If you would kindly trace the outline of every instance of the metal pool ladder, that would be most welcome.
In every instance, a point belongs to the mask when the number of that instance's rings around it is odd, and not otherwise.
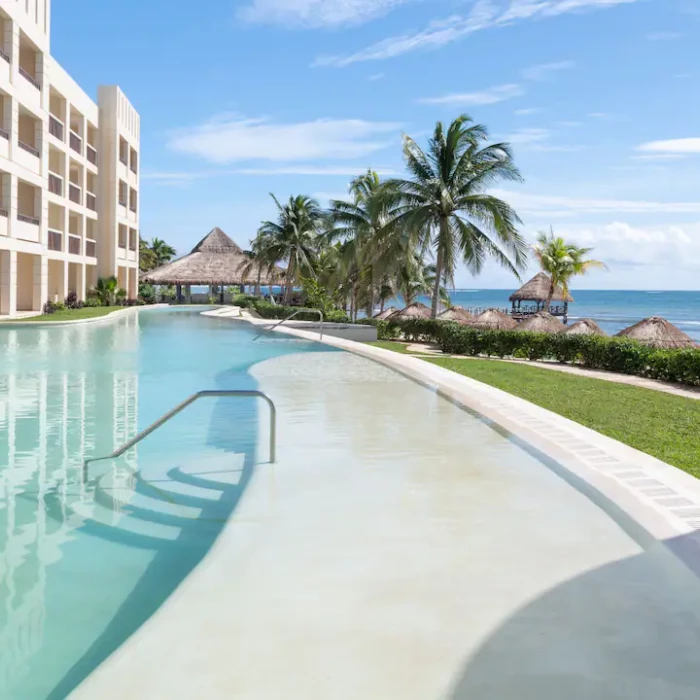
[[[260,391],[252,390],[204,390],[194,394],[179,404],[110,455],[86,459],[84,463],[83,472],[86,480],[88,475],[88,465],[93,462],[118,458],[186,408],[198,400],[204,398],[233,397],[243,398],[250,397],[263,399],[268,405],[270,409],[270,440],[269,444],[270,462],[275,463],[276,457],[277,410],[273,401],[268,395]]]
[[[320,310],[314,309],[299,309],[286,318],[280,321],[271,328],[258,334],[254,339],[254,341],[259,339],[266,331],[272,332],[287,321],[289,321],[300,313],[318,313],[320,320],[320,326],[319,328],[320,340],[322,340],[323,336],[324,314]]]

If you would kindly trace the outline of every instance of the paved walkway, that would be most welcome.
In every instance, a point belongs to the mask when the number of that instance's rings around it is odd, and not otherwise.
[[[581,367],[551,362],[531,362],[514,359],[502,360],[495,358],[490,358],[494,361],[522,364],[539,368],[617,383],[630,385],[662,392],[696,400],[700,400],[700,387],[692,387],[668,383],[652,379],[598,370],[591,370]],[[422,357],[439,357],[464,360],[486,359],[460,355],[445,355],[437,346],[418,344],[409,344],[407,347],[408,351]]]

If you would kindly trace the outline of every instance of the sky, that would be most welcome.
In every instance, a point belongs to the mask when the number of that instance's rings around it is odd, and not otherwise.
[[[208,0],[198,5],[179,0],[53,0],[51,53],[94,99],[99,84],[119,83],[141,115],[141,235],[163,238],[184,255],[216,225],[246,248],[261,222],[276,214],[270,195],[308,194],[322,202],[346,196],[348,180],[370,167],[387,176],[404,174],[401,139],[406,133],[424,146],[437,121],[448,122],[464,112],[488,128],[492,139],[510,141],[525,182],[499,185],[494,192],[514,205],[528,241],[549,228],[573,242],[588,247],[611,268],[577,281],[575,287],[594,289],[700,289],[700,64],[697,48],[700,37],[700,0]],[[513,275],[490,263],[477,279],[460,266],[455,281],[458,288],[515,288]]]

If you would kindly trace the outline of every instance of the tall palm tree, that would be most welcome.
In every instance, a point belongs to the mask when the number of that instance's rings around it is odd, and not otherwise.
[[[142,238],[140,239],[139,262],[140,271],[143,272],[149,271],[157,267],[155,255],[147,242]]]
[[[550,287],[544,310],[549,311],[554,293],[557,287],[561,287],[565,296],[569,294],[569,282],[572,277],[585,274],[592,269],[608,269],[604,263],[593,259],[585,259],[593,248],[582,248],[567,242],[561,237],[555,237],[553,230],[548,234],[542,231],[538,235],[537,242],[533,247],[535,256],[544,272],[548,274],[551,280]]]
[[[332,200],[329,219],[333,227],[329,233],[330,237],[348,244],[345,248],[346,256],[341,262],[346,268],[357,268],[361,281],[365,283],[364,295],[369,312],[373,311],[381,280],[387,268],[394,260],[391,255],[392,249],[392,236],[398,199],[396,191],[382,184],[376,172],[369,170],[365,174],[353,180],[350,185],[350,191],[355,201]]]
[[[158,238],[154,238],[151,243],[150,248],[153,254],[156,263],[156,267],[159,267],[171,261],[176,254],[176,250],[164,241]]]
[[[326,216],[316,200],[303,195],[293,196],[283,205],[271,194],[278,211],[277,221],[264,221],[259,229],[256,241],[257,251],[266,264],[274,265],[279,262],[285,262],[287,266],[286,278],[285,303],[289,303],[294,286],[303,277],[315,277],[314,264],[316,259],[319,236]]]
[[[502,180],[519,181],[522,177],[513,162],[509,145],[505,143],[488,144],[488,134],[485,127],[473,123],[470,117],[462,115],[445,130],[439,121],[425,153],[411,137],[404,136],[404,158],[412,179],[391,181],[391,185],[397,188],[402,198],[398,222],[400,227],[411,232],[418,242],[434,252],[436,269],[432,298],[432,316],[437,316],[440,297],[439,290],[444,281],[453,278],[459,257],[473,274],[479,274],[487,257],[492,258],[519,277],[518,271],[524,268],[526,262],[527,244],[516,228],[520,221],[514,210],[505,202],[486,192],[488,187]]]

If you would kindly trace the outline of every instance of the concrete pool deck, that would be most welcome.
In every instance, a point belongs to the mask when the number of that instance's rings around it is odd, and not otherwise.
[[[694,657],[700,638],[700,584],[687,566],[697,564],[700,490],[697,480],[646,455],[508,394],[414,358],[330,337],[324,342],[354,354],[320,353],[307,363],[293,355],[259,364],[252,371],[261,389],[269,392],[280,410],[279,464],[259,464],[252,482],[212,551],[160,610],[70,697],[79,698],[215,698],[379,700],[455,699],[548,700],[595,698],[691,699],[700,696],[700,674]],[[313,340],[318,334],[288,329],[289,334]]]

